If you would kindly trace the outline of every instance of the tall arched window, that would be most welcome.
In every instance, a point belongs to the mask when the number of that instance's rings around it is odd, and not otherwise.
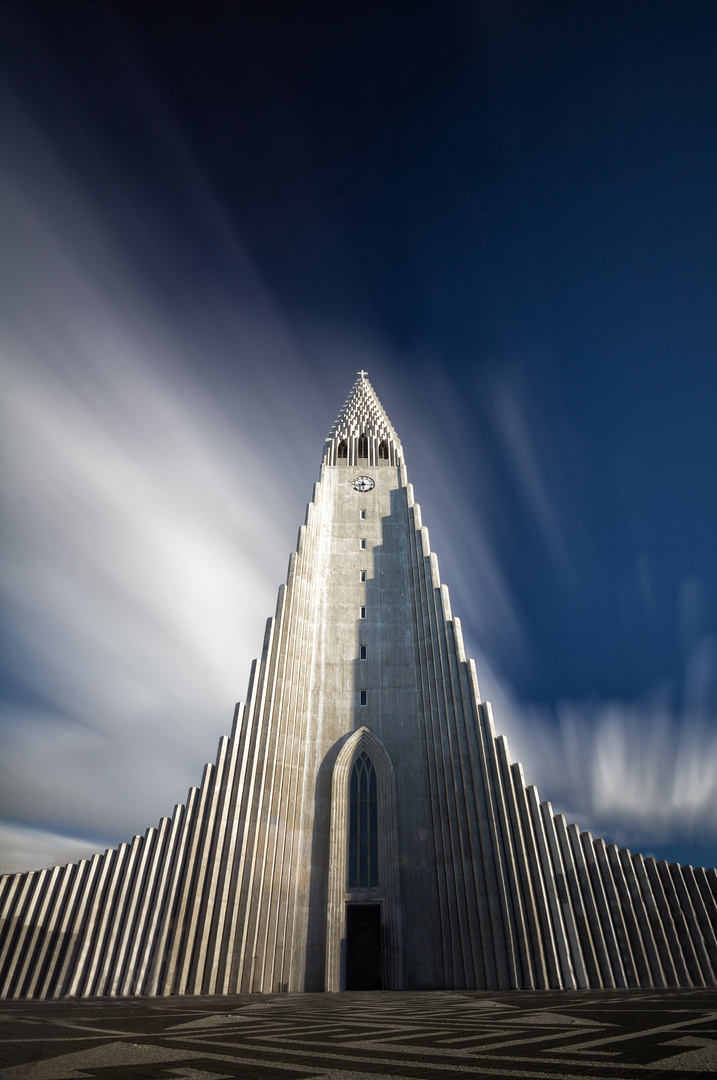
[[[368,441],[366,435],[361,435],[358,440],[358,444],[357,455],[360,458],[368,458]]]
[[[387,443],[384,439],[379,445],[378,451],[378,455],[379,459],[388,459],[389,456]]]
[[[356,760],[351,773],[350,788],[348,872],[348,888],[378,887],[377,781],[374,767],[366,753],[362,752]]]
[[[347,445],[345,440],[343,440],[338,444],[337,455],[338,458],[347,458]]]

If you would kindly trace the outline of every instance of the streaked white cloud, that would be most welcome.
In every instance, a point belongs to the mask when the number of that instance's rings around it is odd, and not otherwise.
[[[0,822],[0,874],[21,872],[56,865],[62,865],[92,856],[97,850],[97,845],[79,838],[27,827],[10,825]]]
[[[259,281],[230,307],[219,289],[208,296],[204,318],[213,321],[200,352],[170,308],[151,310],[112,232],[35,132],[18,125],[30,171],[5,177],[1,212],[5,243],[0,256],[0,277],[7,315],[0,338],[3,373],[3,556],[0,579],[8,630],[3,693],[0,817],[58,833],[59,850],[67,851],[66,833],[113,843],[156,822],[200,779],[203,762],[214,757],[216,739],[230,728],[234,702],[245,693],[251,660],[258,652],[310,488],[319,452],[301,449],[303,428],[327,430],[336,404],[324,402],[293,338],[261,292]],[[204,381],[219,372],[211,389]],[[171,277],[171,252],[164,270]]]
[[[181,800],[230,724],[234,702],[242,696],[310,492],[322,441],[358,368],[366,367],[399,430],[457,616],[470,615],[479,637],[516,666],[530,647],[491,524],[498,498],[486,463],[478,467],[478,490],[467,490],[461,464],[473,435],[459,423],[461,409],[439,374],[406,387],[391,351],[351,332],[290,323],[276,308],[198,170],[191,171],[192,194],[226,260],[239,260],[243,290],[233,295],[210,276],[190,299],[199,324],[188,337],[181,330],[193,321],[142,289],[113,226],[30,128],[20,126],[26,162],[4,177],[0,279],[8,316],[0,338],[3,379],[3,557],[0,580],[8,627],[7,681],[1,725],[0,836],[7,870],[76,858],[145,830]],[[620,828],[647,842],[697,827],[715,829],[717,760],[708,709],[714,683],[714,648],[694,640],[698,619],[695,585],[683,589],[683,624],[692,646],[685,707],[672,711],[659,696],[637,703],[565,702],[555,715],[518,703],[506,680],[480,663],[481,684],[527,775],[560,808],[594,831]],[[505,387],[498,396],[498,424],[515,477],[556,564],[567,565],[559,508],[548,490],[541,440],[527,422],[520,403]],[[174,280],[171,245],[155,258],[157,274],[186,295]]]
[[[517,701],[509,685],[483,662],[481,683],[484,696],[492,701],[497,725],[508,736],[513,759],[523,761],[527,782],[537,784],[541,798],[550,800],[556,810],[598,835],[608,835],[618,842],[646,847],[687,837],[717,838],[717,728],[712,714],[692,708],[693,700],[675,708],[665,687],[633,702],[590,700],[560,702],[554,711]],[[703,684],[705,657],[715,653],[702,641],[687,664],[700,664]],[[712,660],[709,679],[717,674]]]
[[[549,482],[555,487],[558,481],[559,471],[551,465],[548,440],[544,436],[544,425],[535,409],[530,409],[525,399],[526,393],[516,370],[511,379],[503,375],[494,381],[491,397],[491,416],[517,487],[537,526],[546,548],[558,567],[565,573],[573,569],[554,490],[549,490]]]

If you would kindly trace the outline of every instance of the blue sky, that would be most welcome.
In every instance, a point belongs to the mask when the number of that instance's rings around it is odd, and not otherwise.
[[[717,513],[715,508],[717,367],[717,84],[714,3],[233,3],[173,3],[6,3],[0,13],[0,107],[6,148],[0,170],[3,403],[3,587],[1,865],[14,870],[77,856],[142,831],[183,798],[231,724],[315,479],[323,440],[359,369],[365,367],[404,444],[410,475],[495,719],[541,794],[580,825],[636,850],[703,865],[717,862]]]

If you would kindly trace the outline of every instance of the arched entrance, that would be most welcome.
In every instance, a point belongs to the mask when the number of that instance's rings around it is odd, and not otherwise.
[[[353,734],[340,751],[333,769],[327,919],[326,990],[331,991],[350,989],[400,989],[402,985],[402,947],[395,774],[388,753],[378,738],[364,726]]]

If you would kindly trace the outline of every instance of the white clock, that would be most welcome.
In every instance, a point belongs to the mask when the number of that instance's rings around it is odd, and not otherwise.
[[[351,482],[353,488],[357,491],[362,492],[366,492],[372,490],[375,485],[375,481],[371,478],[367,476],[360,476],[354,479]]]

